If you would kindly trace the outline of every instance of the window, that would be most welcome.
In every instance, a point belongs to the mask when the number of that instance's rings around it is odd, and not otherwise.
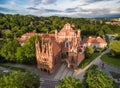
[[[65,47],[69,47],[70,44],[69,41],[66,41],[65,43]]]

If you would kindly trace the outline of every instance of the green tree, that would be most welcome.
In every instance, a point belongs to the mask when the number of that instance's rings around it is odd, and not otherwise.
[[[17,61],[21,63],[30,64],[36,64],[36,58],[35,49],[36,51],[35,46],[35,41],[37,37],[39,41],[42,42],[41,37],[36,35],[37,36],[33,36],[30,38],[29,39],[23,46],[17,49],[16,58],[17,56]]]
[[[17,50],[16,54],[17,62],[22,63],[27,63],[27,59],[25,55],[25,51],[24,47],[18,47]]]
[[[105,35],[104,34],[103,30],[99,30],[98,33],[99,36]]]
[[[62,81],[61,79],[59,84],[54,87],[56,88],[84,88],[84,87],[80,81],[81,80],[76,79],[72,77],[67,77],[63,78]]]
[[[1,49],[1,55],[6,59],[12,61],[16,61],[16,55],[15,54],[18,47],[20,47],[20,45],[18,41],[16,40],[10,40],[5,44],[4,45]]]
[[[120,35],[116,37],[115,36],[115,40],[116,40],[120,41]]]
[[[5,74],[1,73],[0,74],[0,78],[1,76],[0,80],[1,84],[0,82],[0,88],[38,88],[39,86],[40,81],[38,76],[36,74],[28,72],[23,72],[25,73],[19,72],[12,72],[8,73],[3,73]]]
[[[89,58],[94,52],[94,50],[92,46],[87,46],[85,50],[85,54],[86,58]]]
[[[115,40],[113,43],[109,44],[109,48],[112,50],[110,52],[112,56],[115,56],[120,57],[120,41]]]
[[[115,88],[113,86],[113,82],[106,74],[101,71],[99,71],[94,68],[95,69],[92,69],[88,70],[88,71],[85,76],[85,80],[84,78],[86,86],[88,88]]]
[[[108,25],[103,25],[101,28],[102,31],[103,29],[104,33],[105,34],[111,34],[112,32],[112,31]]]

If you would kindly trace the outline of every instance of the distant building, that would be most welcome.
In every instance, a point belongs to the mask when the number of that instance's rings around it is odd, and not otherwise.
[[[113,19],[110,21],[104,22],[107,24],[116,25],[120,26],[120,18],[117,18]]]
[[[61,63],[62,62],[66,62],[68,67],[69,68],[73,67],[75,71],[76,70],[79,64],[84,58],[83,48],[81,46],[80,48],[80,43],[81,39],[80,30],[76,31],[72,29],[74,29],[73,26],[72,26],[69,23],[65,24],[63,28],[59,31],[57,31],[56,29],[55,34],[39,33],[27,33],[21,36],[21,38],[18,38],[18,40],[22,46],[31,36],[37,35],[41,36],[41,37],[43,41],[41,45],[41,48],[39,42],[36,38],[35,44],[36,48],[36,56],[38,69],[42,70],[40,71],[45,71],[49,73],[54,73],[57,68],[58,68]]]
[[[107,46],[107,42],[102,38],[100,37],[94,38],[90,36],[90,37],[83,39],[83,41],[81,41],[80,45],[85,48],[88,46],[91,46],[95,48],[105,48]]]

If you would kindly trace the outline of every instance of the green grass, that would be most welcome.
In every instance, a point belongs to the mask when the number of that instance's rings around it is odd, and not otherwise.
[[[103,61],[108,63],[112,65],[120,67],[120,58],[116,58],[111,56],[111,57],[106,54],[101,57],[101,58]]]
[[[11,70],[19,71],[24,72],[29,70],[23,68],[11,66],[2,64],[0,64],[0,66]]]
[[[83,69],[85,67],[92,61],[102,53],[96,52],[89,58],[85,58],[79,65],[80,66],[78,67]]]

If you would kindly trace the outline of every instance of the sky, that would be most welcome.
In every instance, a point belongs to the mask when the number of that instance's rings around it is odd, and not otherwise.
[[[116,15],[120,17],[120,0],[0,0],[0,13],[13,14],[31,15],[40,16],[60,16],[69,17],[84,18],[95,17],[110,16],[114,16]]]

